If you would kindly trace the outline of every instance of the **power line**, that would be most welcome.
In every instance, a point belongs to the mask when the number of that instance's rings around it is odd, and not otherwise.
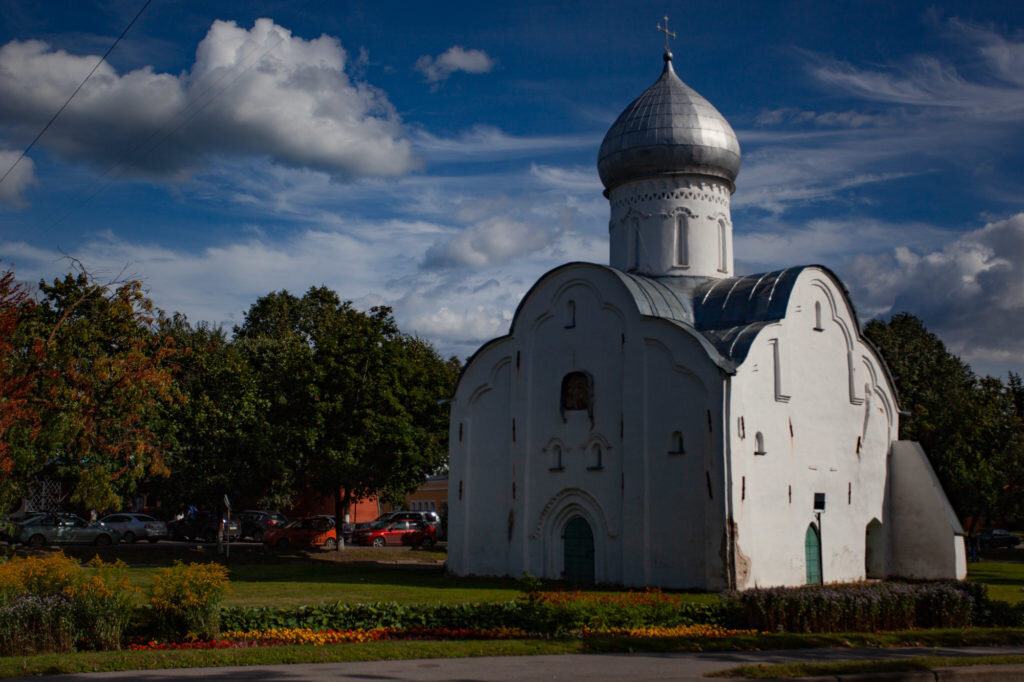
[[[0,185],[5,180],[36,143],[56,120],[99,67],[107,58],[152,2],[152,0],[147,0],[143,6],[85,78],[71,94],[64,103],[42,129],[0,179]]]

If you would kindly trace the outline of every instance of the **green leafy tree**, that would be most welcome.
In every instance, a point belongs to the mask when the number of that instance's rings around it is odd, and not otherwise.
[[[338,515],[348,508],[352,500],[379,492],[395,499],[418,485],[426,476],[444,465],[446,456],[447,404],[457,373],[457,363],[446,363],[426,341],[401,334],[388,307],[375,307],[363,313],[325,287],[313,287],[300,299],[283,290],[261,298],[249,310],[244,324],[234,330],[236,338],[260,376],[262,394],[271,405],[267,419],[296,473],[296,481],[303,481],[315,492],[334,499]]]
[[[284,506],[292,499],[294,489],[289,469],[275,464],[267,429],[267,401],[261,396],[255,371],[240,347],[228,340],[223,330],[203,325],[193,327],[182,315],[161,319],[161,329],[173,340],[177,352],[174,359],[175,375],[181,397],[167,407],[168,441],[174,443],[167,461],[171,471],[168,478],[154,481],[153,489],[164,502],[175,508],[191,504],[204,507],[218,506],[226,493],[233,499],[252,498],[251,491],[261,491],[255,502],[261,505]]]
[[[977,378],[969,366],[949,351],[938,337],[927,330],[919,318],[902,312],[886,322],[874,320],[865,325],[865,334],[880,350],[892,373],[902,407],[910,413],[901,419],[900,438],[920,441],[959,516],[970,519],[972,525],[979,519],[1003,514],[1010,510],[1012,496],[1006,487],[1019,469],[1017,462],[1022,443],[1022,425],[1013,388],[1004,386],[999,380],[991,377]]]

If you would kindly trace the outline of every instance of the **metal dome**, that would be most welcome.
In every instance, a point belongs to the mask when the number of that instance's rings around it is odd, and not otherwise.
[[[599,151],[598,170],[603,185],[609,190],[627,181],[666,175],[689,173],[708,175],[726,180],[732,188],[740,166],[740,149],[737,137],[726,119],[703,97],[680,80],[672,68],[670,51],[664,54],[665,66],[660,78],[624,110],[606,134]]]

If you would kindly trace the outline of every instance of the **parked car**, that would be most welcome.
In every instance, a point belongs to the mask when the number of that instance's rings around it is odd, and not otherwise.
[[[120,543],[121,535],[115,530],[97,522],[91,523],[74,514],[61,513],[36,516],[17,524],[12,536],[12,542],[22,543],[34,548],[40,548],[50,544],[95,544],[101,546]]]
[[[238,515],[241,525],[241,537],[251,539],[257,542],[262,541],[264,533],[269,528],[285,525],[288,521],[287,517],[278,511],[254,510],[245,510]]]
[[[378,518],[371,522],[366,522],[355,524],[355,529],[358,530],[368,528],[374,523],[386,521],[409,520],[423,522],[436,527],[439,523],[439,517],[434,511],[422,511],[396,510],[381,514]]]
[[[433,525],[422,521],[406,519],[398,520],[387,519],[380,521],[376,521],[361,529],[357,528],[353,534],[352,542],[357,545],[380,547],[391,545],[420,546],[429,547],[436,543],[436,531]]]
[[[1022,542],[1020,537],[1008,531],[1000,529],[994,529],[981,532],[980,543],[983,548],[1014,548]]]
[[[118,531],[121,535],[123,543],[133,543],[140,539],[144,539],[151,543],[155,543],[162,539],[166,541],[169,537],[168,527],[165,523],[147,514],[122,512],[104,517],[101,521],[104,525]]]
[[[329,551],[337,549],[337,536],[333,517],[327,516],[315,516],[292,520],[284,525],[268,528],[263,535],[263,541],[266,546],[282,550],[291,547],[319,547]]]
[[[241,536],[240,526],[237,519],[224,519],[215,512],[207,510],[194,512],[167,524],[170,537],[174,540],[183,540],[190,539],[195,541],[216,542],[221,522],[224,522],[224,538],[230,542],[237,541]]]

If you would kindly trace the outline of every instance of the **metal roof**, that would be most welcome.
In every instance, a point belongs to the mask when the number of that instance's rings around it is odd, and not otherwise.
[[[772,272],[727,278],[681,276],[645,277],[608,267],[623,283],[632,295],[641,314],[673,321],[695,329],[716,351],[723,360],[735,367],[743,362],[759,330],[784,318],[793,286],[806,265]]]
[[[606,134],[599,151],[598,165],[599,175],[607,190],[625,182],[642,178],[689,173],[708,175],[725,179],[732,186],[740,167],[740,149],[737,137],[726,119],[705,98],[681,81],[672,68],[671,53],[666,53],[664,69],[659,79],[624,110]]]

